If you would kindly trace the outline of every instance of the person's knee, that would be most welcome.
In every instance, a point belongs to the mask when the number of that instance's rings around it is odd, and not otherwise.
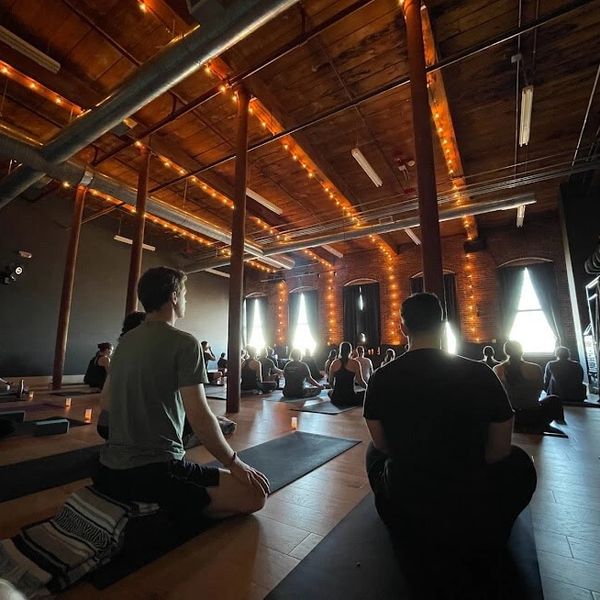
[[[246,514],[249,514],[260,511],[265,505],[267,498],[267,494],[262,491],[255,489],[257,488],[252,487],[248,492],[244,500],[244,505],[241,511]]]

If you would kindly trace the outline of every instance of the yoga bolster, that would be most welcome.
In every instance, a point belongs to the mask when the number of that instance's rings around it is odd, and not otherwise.
[[[0,413],[0,419],[6,419],[16,423],[23,423],[25,418],[26,412],[23,410],[17,410],[13,411],[9,411]]]
[[[62,434],[69,432],[69,421],[66,419],[55,419],[53,420],[39,421],[34,424],[34,436],[40,436]]]

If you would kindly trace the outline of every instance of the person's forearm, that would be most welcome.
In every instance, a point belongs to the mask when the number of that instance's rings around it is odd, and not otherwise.
[[[211,412],[202,423],[197,423],[191,422],[192,428],[202,443],[213,456],[225,466],[229,466],[233,455],[233,451],[228,443],[225,439],[215,416]]]
[[[308,378],[310,383],[314,386],[320,388],[321,386],[316,380],[311,377],[309,378]]]

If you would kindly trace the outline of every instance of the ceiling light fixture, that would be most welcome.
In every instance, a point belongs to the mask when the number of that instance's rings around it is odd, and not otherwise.
[[[416,245],[420,245],[421,241],[417,235],[409,228],[405,228],[404,230],[407,235]]]
[[[0,41],[22,54],[51,72],[55,74],[59,71],[61,67],[60,63],[50,57],[27,42],[4,27],[0,25]]]
[[[246,188],[246,194],[260,204],[264,206],[264,207],[278,215],[282,215],[283,211],[280,207],[269,201],[259,194],[250,188]]]
[[[518,229],[522,227],[524,223],[524,219],[525,215],[526,205],[521,205],[517,207],[516,225]]]
[[[376,187],[380,187],[384,184],[381,179],[375,171],[369,162],[366,158],[358,148],[351,149],[352,156],[358,163],[372,181]]]
[[[530,139],[531,123],[533,95],[534,88],[532,84],[523,88],[521,96],[520,128],[519,131],[519,146],[528,145]]]
[[[127,238],[117,234],[118,235],[115,235],[113,239],[120,242],[130,245],[133,245],[133,241],[129,238]],[[142,244],[143,249],[148,250],[154,252],[156,249],[156,247],[151,245],[146,244]]]

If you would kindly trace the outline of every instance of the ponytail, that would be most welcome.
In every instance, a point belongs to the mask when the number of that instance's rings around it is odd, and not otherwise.
[[[339,357],[343,367],[345,368],[346,364],[348,363],[349,357],[352,351],[352,345],[348,342],[341,342],[339,349]]]

